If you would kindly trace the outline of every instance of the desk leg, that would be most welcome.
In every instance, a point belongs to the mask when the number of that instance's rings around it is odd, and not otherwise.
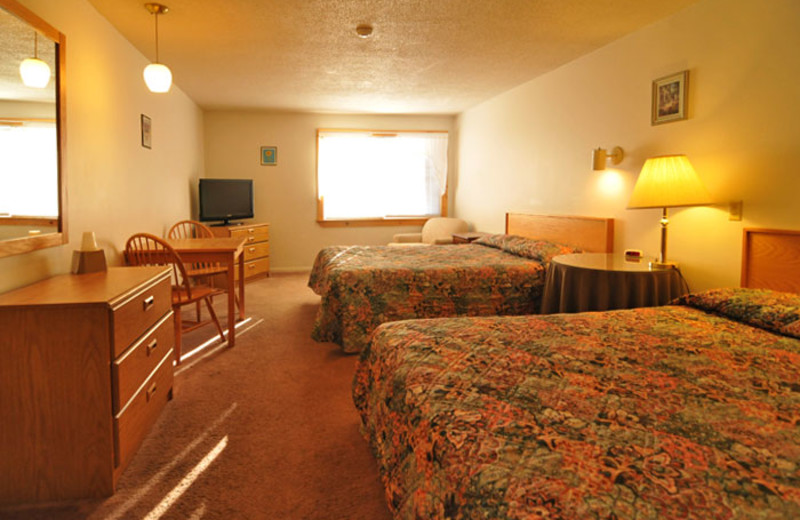
[[[228,346],[232,348],[235,344],[235,325],[236,321],[235,316],[235,263],[236,259],[233,254],[228,263],[227,275],[228,299]]]
[[[245,264],[244,251],[239,256],[239,301],[239,319],[244,320],[246,315],[245,312]]]

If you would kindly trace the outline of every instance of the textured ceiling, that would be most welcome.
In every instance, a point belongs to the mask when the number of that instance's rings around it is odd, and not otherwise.
[[[687,6],[697,0],[216,0],[163,0],[171,10],[159,18],[160,61],[172,68],[175,83],[203,108],[235,108],[358,113],[456,113],[573,60]],[[153,17],[139,0],[89,0],[92,5],[147,57],[155,59]],[[371,24],[375,31],[370,39],[358,38],[354,27],[364,23]]]
[[[55,73],[55,43],[40,35],[36,35],[38,39],[35,44],[35,31],[26,23],[0,8],[0,102],[4,100],[43,102],[55,103],[55,81],[51,80],[46,88],[42,89],[30,88],[23,85],[19,73],[20,63],[27,58],[34,57],[35,51],[39,59],[46,62],[51,67],[51,73]]]

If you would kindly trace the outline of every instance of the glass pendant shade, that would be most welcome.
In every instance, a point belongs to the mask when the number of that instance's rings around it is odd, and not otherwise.
[[[170,69],[165,65],[158,63],[150,63],[144,70],[143,74],[146,85],[151,92],[158,93],[164,93],[170,90],[172,82],[172,75]]]
[[[20,65],[20,75],[24,85],[34,88],[45,88],[49,82],[51,74],[50,67],[43,61],[37,58],[26,58]]]

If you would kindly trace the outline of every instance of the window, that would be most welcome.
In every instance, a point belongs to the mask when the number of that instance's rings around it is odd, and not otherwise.
[[[19,124],[9,123],[0,126],[0,215],[33,216],[55,216],[59,215],[58,202],[56,127],[54,122],[20,122]],[[52,146],[43,146],[47,142],[52,142]]]
[[[371,131],[361,130],[322,130],[318,131],[317,181],[319,204],[318,222],[392,220],[405,224],[409,220],[446,215],[447,175],[447,154],[448,132]]]

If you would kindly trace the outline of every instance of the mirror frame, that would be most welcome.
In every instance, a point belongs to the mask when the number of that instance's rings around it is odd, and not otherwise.
[[[0,240],[0,257],[22,254],[41,249],[60,246],[68,243],[67,222],[67,188],[65,163],[66,141],[65,77],[66,65],[66,37],[43,19],[15,0],[0,0],[0,7],[32,26],[34,30],[45,36],[56,44],[56,50],[57,72],[55,76],[56,86],[56,109],[58,189],[58,198],[59,208],[57,232],[6,240]]]

